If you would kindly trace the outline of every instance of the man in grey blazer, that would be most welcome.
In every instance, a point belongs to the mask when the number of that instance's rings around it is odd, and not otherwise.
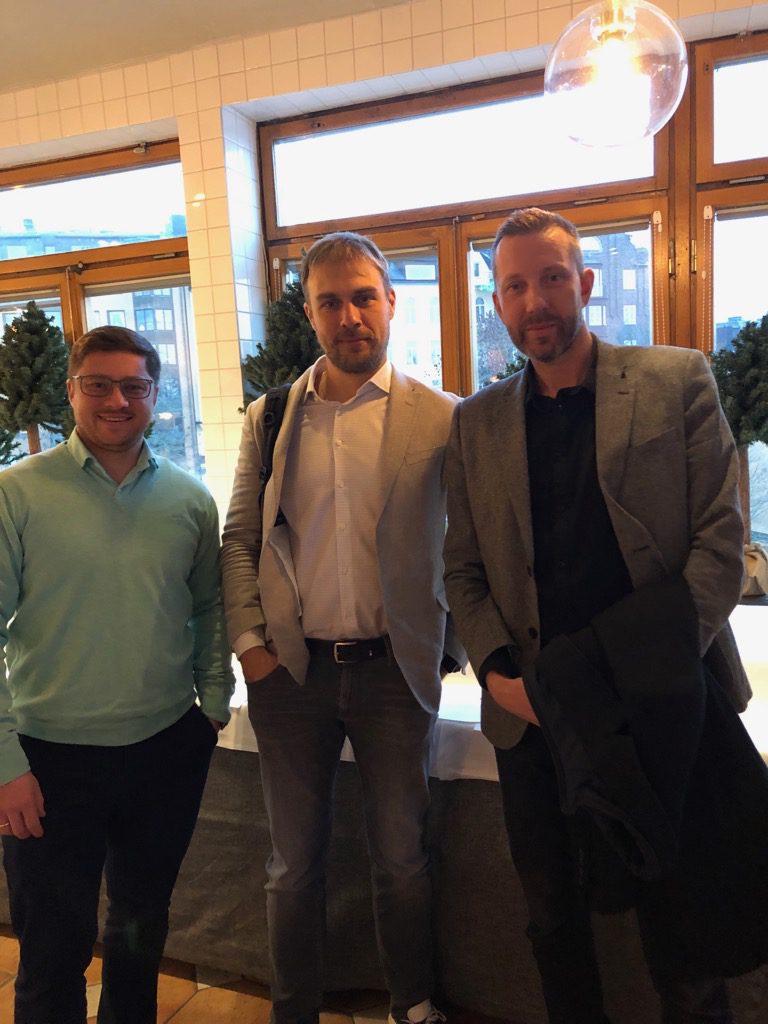
[[[594,616],[645,584],[683,575],[698,615],[701,654],[713,647],[735,703],[743,708],[749,692],[726,620],[740,596],[742,573],[742,526],[737,497],[737,456],[705,358],[695,350],[618,348],[603,343],[589,333],[582,315],[593,287],[593,271],[584,268],[578,235],[572,224],[555,214],[530,208],[514,212],[501,226],[494,242],[495,307],[517,348],[530,358],[526,369],[475,394],[456,409],[446,459],[449,517],[445,551],[447,593],[455,624],[483,688],[482,726],[496,751],[510,847],[529,905],[531,939],[551,1024],[602,1024],[605,1020],[588,912],[580,894],[571,826],[559,808],[556,772],[523,682],[541,649],[554,636],[583,629]],[[723,982],[713,978],[685,985],[656,976],[666,1021],[731,1021]]]
[[[235,483],[223,539],[224,592],[230,639],[248,682],[249,714],[257,739],[273,848],[267,867],[267,908],[271,955],[273,1024],[315,1024],[321,1003],[325,857],[331,826],[333,783],[344,738],[350,739],[361,776],[372,869],[377,935],[382,966],[391,994],[390,1024],[443,1021],[431,1002],[430,883],[424,837],[430,746],[440,698],[441,674],[463,656],[447,635],[447,606],[441,573],[446,504],[441,472],[455,398],[426,387],[393,369],[386,356],[395,299],[385,258],[368,238],[342,231],[316,241],[301,265],[306,311],[325,353],[291,388],[260,517],[257,499],[264,441],[263,398],[248,407]]]

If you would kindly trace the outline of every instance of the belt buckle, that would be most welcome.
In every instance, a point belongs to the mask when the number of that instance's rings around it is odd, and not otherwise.
[[[340,649],[343,648],[356,646],[357,641],[336,641],[333,646],[333,653],[334,661],[338,664],[344,664],[348,662],[340,655]]]

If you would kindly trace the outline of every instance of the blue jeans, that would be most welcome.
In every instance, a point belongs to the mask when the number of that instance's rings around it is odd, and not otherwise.
[[[197,706],[193,706],[177,723],[146,740],[126,746],[110,747],[52,743],[24,736],[19,737],[45,799],[44,836],[39,839],[3,838],[13,928],[20,940],[20,960],[15,997],[15,1024],[86,1024],[85,970],[91,959],[98,929],[97,916],[102,870],[107,880],[108,908],[103,938],[102,994],[98,1012],[98,1024],[155,1024],[158,968],[167,933],[170,895],[194,829],[216,733]]]
[[[428,764],[435,717],[418,704],[392,656],[356,665],[338,665],[325,653],[313,654],[305,686],[299,686],[282,666],[260,681],[249,684],[249,715],[258,742],[263,786],[273,848],[267,866],[267,913],[272,975],[272,1020],[278,1024],[314,1024],[322,1001],[322,958],[325,927],[325,863],[331,831],[334,782],[345,736],[351,741],[360,774],[372,872],[375,925],[381,962],[394,1007],[406,1009],[429,997],[432,991],[431,896],[428,855],[425,845],[425,822],[429,804]]]

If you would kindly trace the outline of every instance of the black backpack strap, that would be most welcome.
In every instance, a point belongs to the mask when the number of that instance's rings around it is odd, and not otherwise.
[[[263,518],[263,504],[265,488],[272,474],[274,448],[281,427],[291,385],[287,383],[280,386],[269,389],[266,394],[263,416],[264,438],[262,465],[259,475],[260,483],[258,498],[259,511]],[[280,525],[286,522],[281,509],[279,510],[274,525]]]

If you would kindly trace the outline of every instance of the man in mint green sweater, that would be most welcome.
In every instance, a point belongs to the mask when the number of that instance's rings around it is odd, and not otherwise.
[[[172,888],[192,834],[217,733],[228,719],[233,682],[221,611],[216,505],[203,485],[164,458],[155,456],[143,437],[156,403],[160,364],[156,350],[138,334],[123,328],[102,326],[76,341],[70,356],[68,390],[77,428],[66,442],[0,472],[0,652],[8,666],[0,664],[0,822],[13,925],[22,946],[15,1001],[16,1024],[86,1024],[85,972],[96,940],[99,887],[105,869],[110,904],[103,936],[103,968],[98,1024],[155,1024],[158,965],[165,941]]]

